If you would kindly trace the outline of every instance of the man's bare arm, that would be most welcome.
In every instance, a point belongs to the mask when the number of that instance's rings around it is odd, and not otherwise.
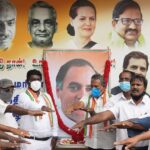
[[[85,125],[91,124],[95,124],[103,122],[109,120],[115,119],[115,117],[111,111],[108,110],[103,112],[98,113],[92,117],[89,118],[78,123],[71,128],[73,129],[77,129],[77,128],[81,130],[83,128],[84,128]]]
[[[121,141],[118,141],[113,144],[117,145],[128,145],[124,148],[127,150],[132,147],[133,147],[140,141],[146,140],[150,139],[150,131],[145,132],[143,133],[138,135],[131,138],[126,139]]]
[[[17,143],[7,142],[4,142],[0,141],[0,148],[15,148],[21,146]]]
[[[17,143],[23,143],[30,144],[30,143],[20,138],[9,135],[6,133],[0,130],[0,139],[4,139],[10,141],[8,142]]]
[[[106,111],[95,114],[93,117],[87,119],[86,121],[85,119],[85,125],[91,124],[95,124],[110,120],[115,119],[115,117],[111,111],[108,110]]]
[[[10,112],[15,113],[19,115],[26,115],[37,116],[41,116],[45,113],[40,110],[33,110],[25,109],[21,107],[13,105],[8,105],[5,111],[6,112]]]
[[[0,124],[0,130],[8,132],[12,132],[14,134],[24,137],[29,137],[30,135],[27,131],[15,128],[4,125]]]

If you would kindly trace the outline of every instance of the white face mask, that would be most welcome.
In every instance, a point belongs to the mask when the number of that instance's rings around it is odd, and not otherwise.
[[[40,90],[41,86],[41,82],[37,80],[33,81],[32,81],[30,85],[33,91],[37,91]]]

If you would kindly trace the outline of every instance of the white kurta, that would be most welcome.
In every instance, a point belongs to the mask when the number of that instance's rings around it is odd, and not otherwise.
[[[57,136],[58,124],[56,114],[55,112],[52,112],[53,120],[53,127],[51,127],[50,122],[50,120],[47,112],[44,112],[46,113],[42,117],[37,117],[26,115],[27,116],[22,116],[20,120],[19,121],[19,127],[22,129],[29,131],[30,135],[39,138],[41,138],[53,136]],[[20,106],[27,109],[35,110],[39,109],[40,110],[42,106],[47,106],[42,93],[41,92],[38,98],[38,103],[34,101],[32,101],[28,95],[25,92],[20,94],[18,102],[18,106]],[[50,139],[46,141],[42,141],[29,139],[25,139],[31,142],[31,144],[21,144],[21,149],[24,150],[32,150],[30,149],[37,150],[45,150],[43,149],[49,150],[51,149],[50,144],[51,139]],[[45,93],[47,96],[49,100],[52,105],[52,109],[54,110],[54,107],[52,103],[51,97],[47,94]]]
[[[116,138],[115,133],[115,131],[113,132],[99,131],[97,130],[103,127],[104,127],[104,123],[100,123],[98,124],[92,125],[93,130],[92,135],[92,137],[89,137],[88,134],[89,130],[89,126],[86,127],[88,127],[87,132],[87,137],[85,139],[85,145],[92,148],[97,149],[101,148],[102,149],[110,149],[114,148],[113,142],[114,143]],[[94,109],[96,113],[101,112],[104,110],[103,102],[101,98],[97,99],[95,99],[96,103],[95,107]],[[85,96],[80,100],[84,103],[84,107],[87,107],[88,106],[88,102],[89,96],[87,96],[89,95]],[[92,97],[90,100],[90,108],[92,104]]]

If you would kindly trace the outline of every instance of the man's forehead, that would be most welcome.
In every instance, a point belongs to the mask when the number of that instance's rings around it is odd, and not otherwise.
[[[4,9],[0,10],[0,20],[7,20],[16,19],[16,11],[15,10],[11,8],[12,9]]]
[[[136,8],[129,7],[125,9],[119,16],[120,17],[126,15],[124,16],[129,16],[129,18],[136,16],[137,16],[141,18],[142,18],[142,16],[141,11],[137,8]]]
[[[134,81],[133,79],[131,83],[134,84],[132,83],[137,83],[144,84],[143,80],[138,79],[134,79]]]
[[[119,77],[119,79],[122,79],[131,78],[131,73],[129,72],[125,72],[121,73],[121,75]]]
[[[94,70],[89,66],[79,66],[81,67],[77,66],[73,66],[75,67],[71,67],[66,74],[65,78],[64,79],[63,83],[67,83],[66,82],[69,84],[71,82],[77,82],[81,84],[88,84],[88,85],[90,84],[92,75],[95,74]]]
[[[146,60],[142,58],[131,58],[129,61],[129,66],[133,65],[144,66],[146,67]],[[142,63],[141,64],[141,62],[142,62]]]
[[[47,18],[48,17],[50,19],[56,19],[55,15],[52,10],[48,9],[50,8],[37,7],[35,9],[34,7],[31,11],[31,13],[30,17],[34,19],[38,19],[38,18],[42,19],[43,18]]]
[[[1,79],[0,82],[0,86],[1,88],[5,88],[14,86],[12,81],[8,79]]]

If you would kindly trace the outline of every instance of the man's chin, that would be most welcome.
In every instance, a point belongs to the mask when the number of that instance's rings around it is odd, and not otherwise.
[[[36,45],[34,46],[41,47],[42,48],[47,47],[52,44],[49,43],[49,42],[42,40],[39,41],[33,44]]]
[[[9,48],[10,46],[10,44],[5,44],[1,45],[0,43],[0,49],[5,50]]]

